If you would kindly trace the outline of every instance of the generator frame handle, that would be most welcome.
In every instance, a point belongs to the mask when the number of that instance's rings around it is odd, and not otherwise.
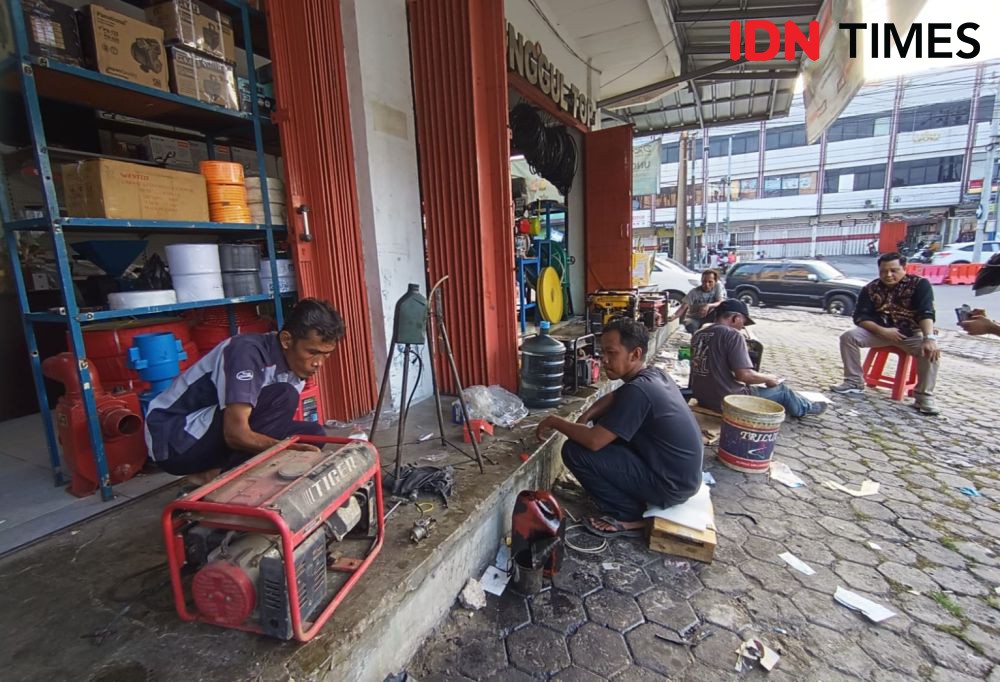
[[[174,515],[183,512],[195,512],[225,514],[261,519],[271,522],[281,539],[289,611],[294,639],[305,643],[316,635],[379,553],[384,542],[385,528],[380,459],[374,444],[370,444],[375,455],[373,464],[357,482],[362,485],[374,479],[377,519],[377,535],[364,558],[344,584],[340,586],[323,609],[312,621],[311,626],[305,629],[299,605],[298,585],[295,578],[294,549],[303,539],[320,526],[355,493],[358,487],[351,487],[328,505],[315,519],[296,532],[291,530],[282,516],[277,511],[227,503],[206,501],[202,499],[250,469],[286,450],[289,445],[296,442],[323,444],[349,444],[358,442],[354,439],[324,436],[293,436],[278,443],[194,491],[186,497],[170,502],[161,514],[161,518],[175,607],[182,620],[217,624],[188,608],[180,572],[186,560],[182,537],[177,532],[184,523]],[[266,634],[259,626],[239,624],[232,628],[259,634]]]

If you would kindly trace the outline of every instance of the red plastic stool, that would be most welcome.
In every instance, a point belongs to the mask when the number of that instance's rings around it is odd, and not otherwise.
[[[917,383],[917,369],[915,359],[904,351],[894,347],[870,348],[863,365],[865,384],[870,387],[883,387],[892,389],[892,399],[899,401],[905,396],[911,396]],[[885,368],[890,355],[896,355],[896,370],[894,374],[885,374]]]

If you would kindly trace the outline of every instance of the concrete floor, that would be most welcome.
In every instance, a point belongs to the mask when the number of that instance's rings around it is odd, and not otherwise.
[[[49,461],[41,419],[38,414],[0,422],[0,556],[88,518],[108,511],[172,483],[176,478],[162,472],[143,474],[114,488],[115,499],[105,503],[98,493],[84,498],[73,497],[64,487],[55,485]]]
[[[424,639],[445,616],[467,578],[480,575],[508,530],[513,499],[521,489],[549,488],[561,469],[556,438],[539,444],[533,430],[542,415],[553,412],[572,419],[609,387],[605,384],[598,388],[584,388],[554,410],[533,412],[513,429],[496,428],[494,437],[485,436],[482,452],[489,460],[482,475],[474,462],[436,437],[419,443],[420,436],[438,431],[433,399],[413,406],[406,426],[404,462],[454,466],[456,486],[447,508],[440,499],[424,497],[437,524],[430,537],[415,546],[408,537],[421,512],[412,504],[404,504],[388,519],[385,542],[379,556],[314,640],[302,645],[178,619],[174,609],[161,538],[160,512],[178,493],[173,485],[0,558],[0,582],[14,588],[0,591],[0,632],[6,633],[0,663],[5,675],[18,680],[275,680],[380,681],[406,664]],[[394,466],[395,427],[381,429],[375,437],[385,472]],[[446,438],[468,453],[458,426],[445,417]],[[663,328],[656,342],[663,343],[669,330]],[[335,435],[344,435],[356,429],[350,424]],[[449,415],[451,399],[445,399],[444,412]]]
[[[393,646],[373,654],[370,668],[345,677],[330,672],[352,664],[348,641],[357,645],[379,614],[392,614],[400,601],[438,570],[439,550],[455,537],[466,520],[483,511],[480,506],[518,470],[533,467],[518,457],[525,448],[516,440],[531,434],[531,428],[506,431],[484,443],[483,452],[497,462],[480,475],[477,465],[450,447],[442,448],[439,439],[406,446],[405,461],[416,462],[430,455],[437,465],[455,466],[456,489],[448,507],[429,497],[437,524],[432,536],[417,546],[407,539],[412,525],[420,514],[412,503],[401,506],[388,521],[386,542],[377,561],[339,608],[325,630],[309,644],[299,646],[237,631],[181,622],[174,611],[162,547],[159,512],[178,492],[170,487],[0,559],[0,581],[18,588],[0,593],[0,631],[8,633],[0,663],[15,680],[86,679],[90,680],[259,679],[382,679],[386,673],[375,659],[379,654],[391,659]],[[432,399],[412,408],[405,440],[411,442],[436,426]],[[385,470],[392,467],[394,428],[378,433]],[[462,444],[458,427],[446,422],[449,440]],[[527,450],[540,458],[544,452],[532,435]],[[442,616],[455,595],[449,593],[442,604]],[[585,401],[577,398],[566,406],[582,405]],[[406,627],[397,636],[406,639]]]

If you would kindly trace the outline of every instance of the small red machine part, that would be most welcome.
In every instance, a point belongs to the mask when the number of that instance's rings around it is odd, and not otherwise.
[[[384,522],[378,451],[368,441],[298,436],[282,442],[166,507],[161,516],[175,603],[180,618],[305,642],[316,634],[373,561],[384,541]],[[297,440],[323,447],[313,452],[288,449]]]
[[[556,574],[561,566],[564,550],[565,520],[563,511],[554,496],[548,491],[532,491],[526,490],[520,492],[516,499],[512,515],[511,548],[512,557],[517,557],[520,552],[531,552],[536,544],[547,544],[553,537],[561,540],[553,548],[545,564],[544,575],[550,577]]]
[[[82,498],[93,493],[100,483],[90,439],[86,414],[74,355],[68,351],[45,359],[41,364],[44,376],[64,384],[66,391],[59,399],[55,411],[55,422],[66,465],[72,475],[69,492]],[[135,476],[145,464],[147,452],[143,434],[143,424],[138,396],[133,391],[113,394],[104,391],[95,366],[89,368],[109,476],[110,484],[121,483]]]

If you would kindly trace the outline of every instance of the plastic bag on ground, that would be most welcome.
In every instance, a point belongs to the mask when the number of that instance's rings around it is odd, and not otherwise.
[[[528,415],[528,411],[521,399],[517,396],[498,385],[487,386],[477,385],[464,389],[463,393],[469,413],[470,419],[484,419],[500,427],[509,428]]]

